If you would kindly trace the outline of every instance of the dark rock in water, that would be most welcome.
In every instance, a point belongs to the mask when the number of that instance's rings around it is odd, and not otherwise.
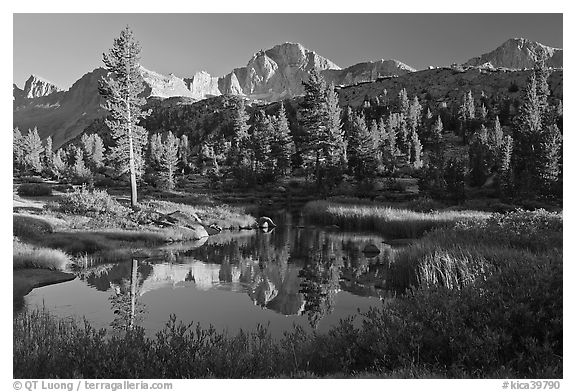
[[[376,255],[380,253],[380,250],[376,245],[372,244],[367,244],[364,248],[362,252],[366,254]]]
[[[258,220],[258,227],[261,228],[276,227],[276,226],[272,220],[273,219],[271,219],[267,217],[260,217]]]

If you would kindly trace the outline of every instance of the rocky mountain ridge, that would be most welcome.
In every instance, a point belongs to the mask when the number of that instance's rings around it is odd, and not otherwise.
[[[408,90],[428,90],[435,98],[446,94],[457,95],[465,88],[506,90],[516,78],[521,89],[524,78],[474,65],[490,62],[493,68],[508,65],[529,65],[530,56],[540,50],[549,55],[549,64],[561,65],[561,49],[548,50],[543,45],[525,40],[508,40],[506,46],[520,46],[520,53],[526,54],[514,60],[505,60],[506,53],[518,53],[511,49],[496,49],[497,55],[484,55],[467,62],[469,70],[464,73],[452,68],[441,68],[434,70],[419,71],[397,60],[382,60],[359,63],[343,69],[331,61],[296,43],[286,43],[255,53],[248,62],[246,67],[237,68],[228,74],[219,78],[202,71],[189,78],[181,78],[172,74],[164,75],[142,67],[141,71],[146,85],[144,97],[170,101],[174,97],[182,97],[179,104],[187,105],[213,97],[235,95],[264,103],[293,98],[303,93],[302,81],[307,79],[312,67],[318,67],[328,83],[338,86],[341,104],[356,106],[387,89],[391,98],[401,86],[406,86]],[[25,130],[37,127],[42,138],[53,136],[54,147],[58,147],[81,134],[87,126],[104,115],[98,90],[98,81],[107,74],[105,69],[99,67],[81,77],[69,90],[63,91],[53,84],[37,76],[31,76],[23,89],[13,85],[13,125]],[[553,90],[562,95],[562,74]]]
[[[465,66],[498,67],[515,69],[532,68],[537,60],[540,58],[544,60],[546,65],[553,68],[563,68],[563,50],[558,48],[553,48],[540,43],[522,38],[511,38],[494,50],[471,59],[464,63]]]

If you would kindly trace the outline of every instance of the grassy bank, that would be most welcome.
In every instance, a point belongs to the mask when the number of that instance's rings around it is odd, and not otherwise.
[[[343,229],[375,232],[391,238],[415,238],[420,236],[425,232],[435,228],[445,227],[461,220],[482,219],[488,217],[489,213],[474,211],[457,211],[453,210],[426,212],[417,212],[412,210],[396,208],[380,204],[375,202],[362,204],[345,203],[321,200],[307,203],[303,211],[309,221],[314,223],[326,225],[336,225]]]

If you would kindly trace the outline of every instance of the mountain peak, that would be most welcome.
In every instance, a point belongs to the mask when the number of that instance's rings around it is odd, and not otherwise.
[[[35,98],[48,95],[54,92],[62,91],[62,89],[57,86],[53,83],[37,75],[33,74],[26,80],[23,92],[24,97],[29,98]]]
[[[547,46],[535,41],[520,37],[510,38],[493,51],[471,59],[467,61],[464,65],[473,66],[480,66],[488,64],[494,67],[500,67],[517,69],[528,68],[532,68],[538,59],[543,59],[547,66],[555,68],[563,68],[563,50]]]

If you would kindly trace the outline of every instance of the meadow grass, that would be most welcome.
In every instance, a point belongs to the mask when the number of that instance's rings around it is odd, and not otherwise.
[[[54,270],[64,271],[72,262],[70,256],[61,250],[41,247],[37,247],[15,240],[13,243],[13,269],[36,268]]]
[[[481,219],[486,218],[491,214],[477,211],[457,211],[451,210],[427,212],[418,212],[411,210],[391,207],[374,202],[366,204],[343,203],[321,200],[307,203],[303,211],[310,222],[328,225],[336,225],[343,229],[375,232],[390,238],[416,238],[421,236],[427,231],[436,228],[449,226],[460,220]]]

